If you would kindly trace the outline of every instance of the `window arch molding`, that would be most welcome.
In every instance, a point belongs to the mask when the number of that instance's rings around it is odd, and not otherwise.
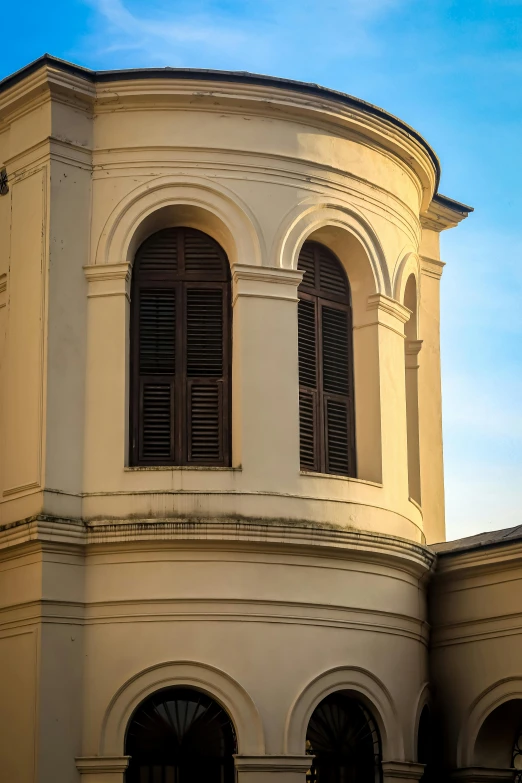
[[[400,728],[400,723],[394,702],[386,686],[376,677],[364,669],[357,667],[337,667],[319,675],[310,682],[296,698],[288,713],[285,729],[285,753],[296,755],[303,753],[309,721],[317,705],[331,693],[338,691],[348,691],[368,707],[378,727],[382,744],[383,759],[404,759],[404,741]]]
[[[96,744],[99,749],[98,756],[123,756],[127,726],[131,717],[141,702],[157,691],[169,688],[181,687],[194,688],[205,693],[221,705],[233,721],[238,743],[238,752],[245,755],[265,755],[265,739],[262,721],[255,703],[245,689],[234,679],[222,670],[204,663],[189,661],[175,661],[158,664],[139,672],[124,683],[113,696],[104,713],[99,732],[99,740],[92,736],[91,741],[93,748]]]
[[[496,682],[486,689],[473,700],[466,714],[463,715],[462,725],[457,744],[456,755],[456,767],[473,767],[476,742],[481,728],[487,718],[496,708],[509,701],[522,700],[522,677],[509,677]]]
[[[365,216],[352,205],[330,199],[326,201],[314,198],[306,200],[291,210],[282,222],[274,241],[271,253],[274,265],[296,270],[300,250],[305,241],[313,239],[316,232],[328,233],[332,228],[338,235],[342,235],[350,242],[356,242],[362,251],[358,256],[357,266],[353,265],[352,259],[344,258],[338,247],[330,247],[345,265],[350,281],[361,289],[360,298],[362,309],[365,309],[368,296],[375,293],[379,293],[391,296],[391,282],[385,255],[377,234]],[[354,297],[354,309],[358,310],[358,297]],[[328,241],[317,239],[328,245]]]
[[[157,178],[141,184],[129,193],[113,208],[92,248],[91,265],[114,264],[132,264],[137,247],[153,232],[172,224],[181,210],[191,209],[193,226],[207,233],[223,246],[231,265],[248,259],[249,263],[260,266],[265,256],[264,244],[261,230],[254,215],[244,202],[232,191],[221,185],[201,177],[178,176],[171,175]]]

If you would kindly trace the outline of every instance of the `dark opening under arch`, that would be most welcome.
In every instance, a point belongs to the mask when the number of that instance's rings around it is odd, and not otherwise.
[[[225,710],[208,695],[191,688],[172,688],[159,691],[146,699],[136,710],[129,723],[126,736],[125,751],[131,758],[126,774],[126,783],[235,783],[234,754],[238,751],[234,727]]]
[[[130,339],[131,347],[130,461],[132,465],[171,465],[226,466],[230,464],[231,374],[231,330],[230,267],[225,253],[216,241],[201,231],[184,226],[162,229],[149,237],[138,249],[132,274]]]
[[[308,241],[302,246],[297,268],[305,273],[299,288],[298,319],[300,434],[300,461],[302,470],[349,476],[356,476],[352,332],[352,312],[349,282],[341,262],[329,249],[317,242]]]
[[[382,783],[382,754],[380,737],[377,725],[369,710],[357,699],[347,692],[341,691],[330,694],[317,706],[312,715],[308,726],[306,742],[306,752],[315,756],[307,777],[308,783]]]

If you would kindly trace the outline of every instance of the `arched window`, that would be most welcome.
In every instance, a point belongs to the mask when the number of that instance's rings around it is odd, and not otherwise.
[[[307,777],[308,783],[380,783],[382,779],[382,758],[380,738],[377,726],[369,711],[356,699],[349,694],[341,691],[330,694],[317,706],[312,715],[308,726],[306,744],[306,753],[315,756]]]
[[[355,445],[351,308],[349,283],[342,265],[333,253],[321,244],[309,241],[304,244],[299,257],[298,268],[305,273],[299,288],[298,321],[299,355],[300,460],[302,470],[350,476],[355,476]]]
[[[223,708],[207,695],[190,688],[174,688],[160,691],[147,698],[137,709],[128,726],[124,752],[131,757],[126,774],[126,783],[234,783],[235,775],[233,754],[237,752],[236,736],[232,722]]]
[[[137,252],[133,272],[131,297],[131,465],[196,465],[225,466],[230,464],[230,360],[231,350],[230,274],[228,261],[222,248],[209,236],[193,228],[167,228],[154,234],[143,243]]]

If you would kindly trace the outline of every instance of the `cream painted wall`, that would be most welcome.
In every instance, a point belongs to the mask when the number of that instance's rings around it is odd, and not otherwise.
[[[372,709],[382,734],[386,781],[418,780],[423,772],[415,756],[419,713],[429,696],[426,584],[435,560],[425,544],[444,537],[438,308],[438,233],[463,218],[462,211],[433,203],[437,172],[431,151],[408,129],[360,104],[348,108],[332,96],[316,99],[279,86],[168,79],[99,80],[45,63],[0,93],[0,161],[9,174],[9,194],[0,198],[0,599],[0,676],[5,692],[0,722],[16,711],[0,761],[16,781],[121,783],[125,767],[123,735],[133,706],[163,683],[201,686],[221,701],[235,720],[240,744],[239,783],[299,783],[305,776],[304,736],[311,711],[327,692],[351,689]],[[129,304],[134,253],[151,232],[168,225],[189,225],[208,232],[222,244],[231,263],[233,299],[233,457],[231,469],[133,468],[128,466]],[[330,247],[344,264],[352,287],[358,476],[354,479],[299,472],[297,324],[298,253],[310,236]],[[418,401],[405,381],[405,327],[411,315],[404,288],[411,274],[417,282]],[[418,402],[418,496],[411,489],[411,444],[407,431]],[[32,673],[17,707],[18,682],[29,668]]]
[[[522,587],[522,552],[520,540],[491,547],[477,547],[464,551],[439,555],[437,572],[431,591],[431,621],[433,626],[430,659],[441,719],[447,727],[445,753],[448,764],[453,767],[505,767],[509,764],[500,764],[498,754],[499,738],[483,736],[481,743],[476,742],[480,730],[489,715],[500,726],[501,713],[494,713],[504,704],[522,699],[522,644],[520,630],[520,598]],[[504,725],[503,732],[508,746],[513,745],[516,733],[522,720],[522,701],[513,715],[513,725]]]

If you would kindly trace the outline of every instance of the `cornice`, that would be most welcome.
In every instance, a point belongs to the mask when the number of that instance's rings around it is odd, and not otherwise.
[[[475,210],[471,207],[460,203],[436,192],[427,210],[421,216],[421,227],[439,232],[456,226],[463,220],[468,217],[469,213]]]
[[[391,152],[412,170],[420,181],[426,209],[439,182],[440,168],[437,156],[421,135],[401,120],[380,108],[352,96],[312,84],[241,72],[215,71],[188,69],[148,69],[117,71],[90,71],[46,55],[18,72],[0,82],[0,117],[13,109],[15,104],[26,100],[36,92],[48,91],[57,97],[90,106],[94,100],[99,111],[107,104],[113,106],[116,99],[119,107],[143,106],[147,101],[176,103],[188,99],[192,108],[207,104],[222,112],[226,105],[244,103],[250,106],[258,105],[263,113],[271,106],[275,107],[279,116],[295,116],[306,117],[313,123],[317,118],[331,122],[341,128],[350,129],[378,143],[380,147]]]
[[[461,551],[437,553],[436,585],[442,587],[449,581],[465,579],[498,572],[503,572],[507,569],[522,568],[522,539],[508,542],[499,542],[486,547]]]
[[[36,105],[50,98],[63,102],[72,103],[78,107],[90,110],[94,103],[96,92],[94,85],[87,82],[81,76],[61,70],[48,64],[43,63],[39,69],[30,73],[23,79],[15,81],[9,87],[9,77],[0,83],[0,121],[7,121],[23,114],[29,108],[33,108],[32,103]],[[2,88],[7,82],[7,88]]]
[[[100,521],[87,524],[80,521],[38,517],[0,528],[0,550],[34,543],[46,548],[81,547],[95,545],[143,545],[147,543],[170,542],[177,544],[197,542],[203,546],[216,546],[219,541],[229,545],[269,546],[330,550],[337,557],[347,557],[398,566],[418,576],[433,568],[435,556],[426,546],[393,536],[359,530],[298,523],[294,524],[278,520],[198,519]]]

